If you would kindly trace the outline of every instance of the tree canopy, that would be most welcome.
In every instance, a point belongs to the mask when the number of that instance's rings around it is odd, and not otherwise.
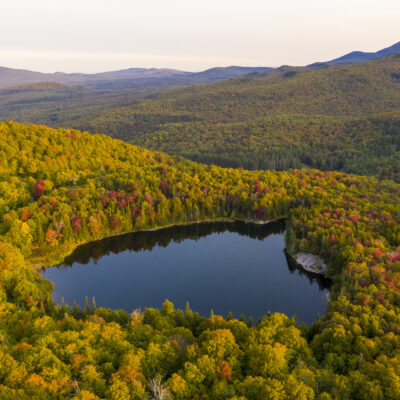
[[[180,157],[147,150],[101,135],[8,122],[0,125],[0,399],[63,399],[69,397],[80,399],[146,399],[151,398],[192,399],[297,399],[398,399],[400,395],[400,217],[400,184],[338,172],[322,172],[317,170],[251,171],[198,164]],[[167,299],[162,309],[116,310],[100,308],[88,301],[84,310],[75,305],[56,305],[51,298],[52,285],[41,276],[37,269],[60,261],[79,244],[114,234],[196,221],[240,218],[269,220],[286,217],[288,249],[319,254],[328,265],[328,274],[334,281],[326,314],[308,328],[281,314],[266,315],[254,325],[250,322],[216,315],[201,316],[188,306],[179,311]]]

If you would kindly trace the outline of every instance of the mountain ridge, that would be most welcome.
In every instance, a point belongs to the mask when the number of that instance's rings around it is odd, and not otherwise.
[[[0,66],[0,88],[6,88],[28,84],[47,82],[52,82],[61,83],[67,85],[89,85],[94,83],[131,81],[164,79],[184,79],[177,84],[206,83],[229,79],[241,75],[251,73],[262,73],[274,69],[270,67],[251,67],[239,66],[215,67],[199,72],[191,72],[165,68],[129,68],[125,69],[91,74],[79,73],[67,73],[61,72],[45,73],[23,69],[17,69],[4,67]]]
[[[234,65],[223,67],[214,67],[198,72],[191,72],[174,69],[164,68],[142,68],[132,67],[124,69],[94,73],[68,73],[62,72],[46,73],[24,69],[17,69],[0,66],[0,89],[27,84],[46,82],[52,82],[61,83],[67,85],[86,85],[118,82],[124,84],[129,84],[129,82],[143,81],[148,80],[153,81],[152,86],[159,80],[160,86],[171,85],[183,86],[187,85],[196,84],[211,83],[230,79],[238,76],[250,74],[280,75],[284,69],[295,70],[307,68],[328,68],[333,65],[341,63],[357,63],[385,57],[400,51],[400,42],[376,52],[370,52],[354,51],[329,61],[313,63],[304,67],[283,65],[279,67],[251,67]]]
[[[400,52],[400,42],[396,43],[383,49],[373,52],[353,51],[337,58],[333,59],[329,61],[321,62],[317,62],[309,65],[312,66],[322,64],[326,64],[349,63],[354,63],[368,61],[385,57],[395,53]]]

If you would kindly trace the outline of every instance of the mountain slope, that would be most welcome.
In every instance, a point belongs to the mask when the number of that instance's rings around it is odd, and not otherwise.
[[[326,64],[347,63],[351,63],[362,62],[380,58],[388,56],[395,53],[400,52],[400,42],[399,42],[391,46],[383,49],[376,52],[370,52],[354,51],[347,54],[338,58],[325,62]]]
[[[131,106],[106,109],[94,117],[78,119],[72,122],[73,126],[95,132],[107,132],[113,136],[149,148],[182,155],[197,161],[210,162],[232,167],[285,169],[293,167],[309,166],[325,169],[342,169],[349,172],[374,175],[400,180],[400,80],[397,75],[400,70],[400,54],[375,61],[320,70],[298,69],[287,69],[279,76],[246,76],[213,85],[178,89],[161,92]]]

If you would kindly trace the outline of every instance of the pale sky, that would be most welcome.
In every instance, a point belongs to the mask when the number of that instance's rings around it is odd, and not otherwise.
[[[151,0],[0,0],[0,66],[28,69],[45,72],[97,72],[135,67],[162,67],[193,71],[198,71],[215,66],[241,65],[254,66],[304,65],[316,61],[323,61],[335,58],[353,50],[376,51],[400,41],[400,0]]]

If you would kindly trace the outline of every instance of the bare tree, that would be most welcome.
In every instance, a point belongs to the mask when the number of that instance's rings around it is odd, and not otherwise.
[[[162,378],[159,375],[149,381],[148,386],[151,392],[152,392],[152,397],[148,400],[168,400],[170,397],[169,391],[166,387],[162,382]]]
[[[57,232],[57,236],[59,235],[61,231],[64,226],[64,221],[62,220],[58,221],[55,221],[54,224],[55,227]]]

